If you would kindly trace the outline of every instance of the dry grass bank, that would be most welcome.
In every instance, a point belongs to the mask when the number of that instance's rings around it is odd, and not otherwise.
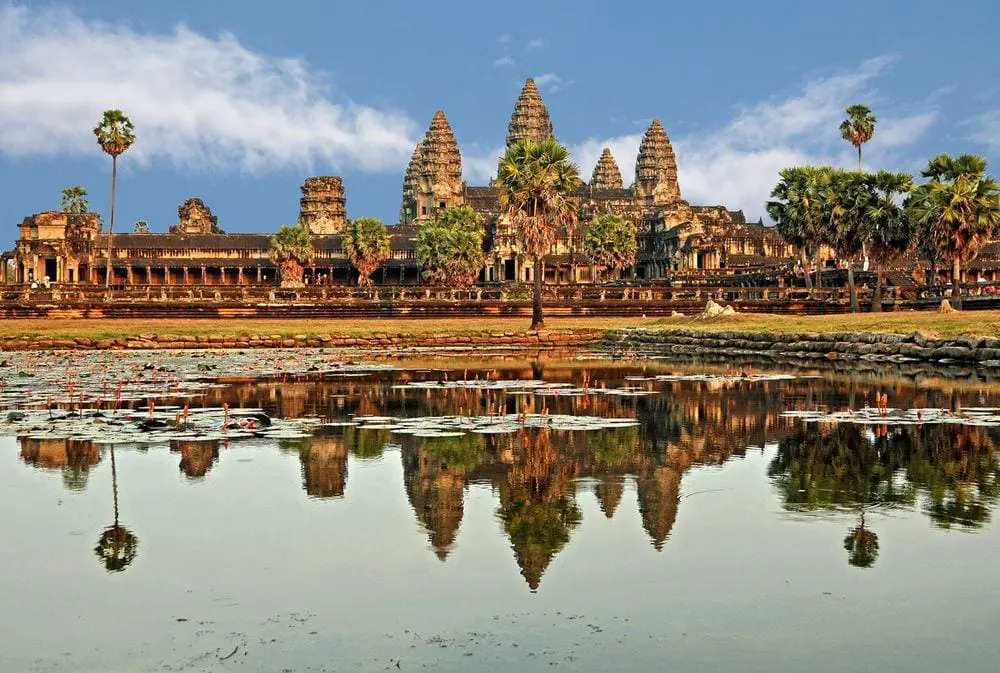
[[[165,320],[45,319],[4,320],[0,325],[0,336],[104,339],[136,336],[141,334],[207,336],[219,335],[280,336],[332,334],[403,333],[525,331],[529,326],[529,319],[485,317],[446,319],[306,320],[206,319]],[[820,316],[798,316],[750,314],[705,321],[689,317],[669,318],[552,318],[547,321],[547,329],[617,329],[621,328],[682,329],[778,332],[884,332],[911,333],[918,330],[946,337],[969,333],[987,336],[1000,336],[1000,310],[949,314],[922,312]]]

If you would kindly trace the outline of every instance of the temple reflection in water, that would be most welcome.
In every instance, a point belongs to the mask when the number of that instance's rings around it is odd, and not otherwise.
[[[263,407],[269,414],[287,417],[312,416],[341,421],[352,414],[403,417],[505,413],[551,413],[636,418],[638,426],[585,432],[528,429],[514,434],[469,434],[459,437],[418,437],[349,426],[327,427],[311,438],[278,441],[278,450],[296,456],[301,464],[302,488],[310,499],[344,498],[352,461],[400,459],[406,496],[434,554],[444,562],[457,543],[470,486],[487,484],[496,498],[495,514],[528,586],[536,590],[548,566],[584,522],[579,497],[592,493],[605,517],[615,517],[625,494],[634,491],[642,526],[654,550],[663,550],[682,506],[683,476],[697,466],[718,466],[749,451],[768,451],[768,475],[782,506],[790,512],[854,513],[857,521],[842,533],[849,564],[870,567],[878,558],[879,542],[870,513],[890,508],[920,509],[937,527],[973,530],[988,523],[998,495],[997,431],[988,428],[959,425],[900,426],[808,425],[780,415],[789,408],[856,408],[875,396],[875,386],[855,380],[798,379],[787,381],[629,381],[654,393],[637,397],[507,394],[500,390],[401,388],[406,381],[440,377],[440,372],[403,371],[365,378],[324,381],[257,381],[211,390],[202,402],[206,406]],[[107,448],[79,441],[21,439],[22,462],[44,470],[60,470],[68,489],[85,489],[89,471],[105,459]],[[998,402],[989,394],[882,384],[876,390],[890,393],[894,406],[959,408]],[[211,481],[213,467],[227,455],[224,443],[185,440],[169,446],[185,479]],[[579,382],[583,377],[612,386],[642,372],[634,368],[539,368],[504,369],[495,376]]]

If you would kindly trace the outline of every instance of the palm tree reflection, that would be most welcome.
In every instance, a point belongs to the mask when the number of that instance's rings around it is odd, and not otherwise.
[[[134,560],[137,554],[138,540],[134,534],[119,523],[118,491],[116,463],[114,445],[110,448],[111,459],[113,496],[114,506],[114,524],[108,527],[101,533],[94,551],[108,572],[119,572],[125,570]]]

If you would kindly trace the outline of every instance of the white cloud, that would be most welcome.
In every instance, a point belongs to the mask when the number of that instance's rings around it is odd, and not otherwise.
[[[537,38],[529,41],[525,48],[526,51],[529,50],[541,48],[547,45],[543,39]]]
[[[502,146],[490,149],[485,149],[472,143],[467,151],[463,150],[462,155],[463,179],[471,185],[485,185],[495,177],[499,160],[504,153],[506,148]]]
[[[575,80],[564,80],[556,74],[552,72],[534,76],[533,78],[538,88],[549,93],[553,93],[572,85]]]
[[[966,121],[964,125],[969,127],[973,130],[970,135],[970,139],[983,145],[992,151],[1000,150],[1000,110],[992,110],[984,113]]]
[[[93,153],[98,151],[91,130],[105,108],[122,108],[135,123],[138,140],[129,156],[143,162],[166,159],[178,165],[256,170],[273,167],[350,164],[366,170],[395,170],[404,167],[415,143],[415,123],[403,113],[359,104],[332,89],[301,60],[277,58],[250,50],[229,33],[210,38],[181,26],[166,34],[142,33],[127,27],[85,20],[67,10],[36,10],[11,5],[0,10],[0,151],[10,154],[61,153]]]
[[[846,106],[859,100],[870,100],[876,94],[870,88],[875,80],[886,72],[895,59],[890,55],[862,62],[856,69],[816,78],[804,84],[798,92],[785,98],[775,98],[741,109],[731,122],[714,130],[678,136],[672,135],[668,121],[665,125],[673,141],[678,160],[679,179],[684,197],[694,204],[723,204],[734,209],[742,209],[754,219],[764,214],[763,207],[781,169],[789,165],[828,164],[851,168],[856,160],[853,149],[841,139],[838,130]],[[881,115],[875,138],[866,149],[866,161],[888,167],[901,164],[898,151],[919,139],[941,118],[937,108],[919,113],[902,116]],[[641,135],[631,134],[602,140],[589,139],[571,148],[584,176],[589,176],[603,147],[610,147],[622,171],[626,184],[631,181]]]
[[[507,55],[499,58],[493,62],[493,66],[497,68],[508,67],[516,64],[513,58]]]
[[[504,44],[508,43],[512,41],[512,36],[508,33],[504,33],[498,37],[497,40],[498,43]]]

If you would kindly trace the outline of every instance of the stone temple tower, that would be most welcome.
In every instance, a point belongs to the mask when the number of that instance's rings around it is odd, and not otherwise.
[[[591,189],[601,190],[616,189],[623,189],[623,179],[619,168],[613,157],[609,148],[604,148],[602,154],[595,167],[590,184]]]
[[[334,176],[308,177],[301,188],[302,196],[300,201],[299,224],[307,227],[310,233],[316,235],[328,235],[341,234],[345,231],[346,219],[345,207],[346,201],[342,178]]]
[[[677,162],[672,146],[659,119],[654,119],[643,137],[637,158],[634,189],[636,196],[654,205],[667,205],[682,199],[677,179]]]
[[[537,142],[553,138],[553,126],[547,109],[539,94],[536,84],[532,78],[527,78],[516,104],[509,123],[506,144],[508,148],[519,140],[529,139]]]
[[[405,223],[426,221],[434,218],[439,210],[463,204],[463,185],[461,171],[461,158],[457,143],[443,111],[437,111],[434,116],[424,138],[416,147],[404,177],[401,221]]]

